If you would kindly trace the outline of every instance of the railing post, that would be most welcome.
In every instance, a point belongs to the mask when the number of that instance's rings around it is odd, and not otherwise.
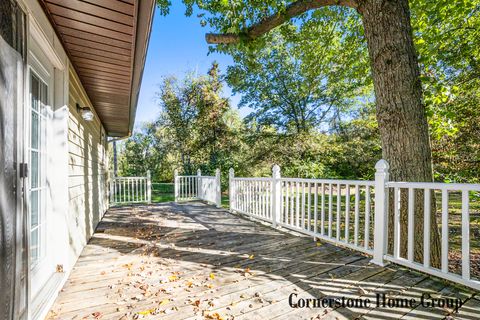
[[[220,170],[218,167],[215,172],[215,185],[216,191],[215,189],[216,201],[216,205],[219,209],[221,206],[221,183],[220,174]]]
[[[151,202],[152,186],[151,181],[151,174],[150,170],[147,170],[147,200],[150,205]]]
[[[235,207],[236,209],[235,199],[236,191],[235,189],[233,180],[235,176],[234,174],[234,170],[235,169],[231,168],[229,170],[229,207],[230,211],[233,211]]]
[[[377,162],[375,167],[376,171],[375,176],[375,201],[374,234],[374,250],[372,263],[382,266],[386,264],[383,256],[386,254],[388,237],[387,236],[388,210],[388,194],[386,184],[389,180],[389,167],[388,162],[382,159]]]
[[[197,198],[201,200],[203,200],[204,196],[203,197],[202,187],[201,183],[202,183],[201,175],[201,171],[199,168],[197,171],[197,178],[196,176],[197,184]]]
[[[274,165],[272,169],[272,209],[272,223],[273,227],[276,227],[281,215],[281,180],[280,182],[281,177],[280,168],[278,165]]]
[[[178,171],[176,168],[174,171],[174,202],[178,203],[179,193],[179,186]]]

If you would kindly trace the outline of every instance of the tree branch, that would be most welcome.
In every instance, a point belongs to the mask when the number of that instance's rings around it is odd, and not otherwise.
[[[252,40],[257,38],[294,17],[302,14],[310,10],[328,6],[342,6],[356,9],[358,6],[357,0],[299,0],[290,4],[286,7],[285,12],[275,14],[270,16],[251,26],[244,31],[237,34],[233,33],[218,34],[212,33],[206,34],[206,41],[210,44],[231,44],[238,43],[242,40]]]

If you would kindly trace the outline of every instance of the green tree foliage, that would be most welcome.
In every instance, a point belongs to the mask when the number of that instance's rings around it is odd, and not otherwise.
[[[127,174],[141,173],[148,168],[156,170],[156,179],[170,180],[174,169],[178,168],[185,173],[193,173],[199,168],[209,173],[219,166],[225,175],[228,168],[233,167],[238,175],[267,176],[274,163],[280,163],[284,176],[358,178],[373,178],[373,165],[381,156],[378,128],[374,113],[374,101],[363,30],[356,13],[352,10],[337,8],[323,8],[299,17],[252,42],[214,48],[232,55],[235,63],[228,68],[225,79],[235,92],[242,95],[241,105],[253,108],[254,112],[243,121],[230,106],[228,99],[222,96],[222,77],[218,72],[218,66],[214,65],[207,76],[196,77],[190,74],[183,81],[169,76],[164,79],[158,93],[161,115],[126,142],[121,158],[121,170]],[[480,172],[480,48],[477,44],[480,34],[480,0],[466,0],[461,2],[412,0],[411,4],[415,43],[421,66],[425,102],[428,112],[436,180],[479,182]],[[195,7],[209,13],[199,15],[203,25],[208,24],[220,32],[236,32],[285,6],[281,1],[266,1],[253,5],[244,1],[203,1],[185,0],[188,14],[192,14]],[[169,1],[161,1],[160,5],[167,13]]]
[[[361,38],[353,35],[361,31],[358,19],[350,10],[325,8],[316,12],[302,22],[290,23],[266,35],[261,41],[269,45],[253,46],[247,49],[229,46],[228,50],[236,63],[229,67],[227,73],[227,81],[236,93],[242,93],[241,106],[248,106],[256,111],[249,116],[264,124],[273,125],[282,130],[299,133],[307,133],[336,118],[359,98],[365,94],[365,88],[371,93],[366,47]],[[344,37],[346,28],[353,31]]]
[[[157,119],[147,124],[126,141],[120,155],[121,173],[125,175],[132,175],[143,171],[147,168],[152,170],[154,181],[170,181],[173,177],[173,172],[176,168],[183,174],[195,174],[198,168],[204,172],[212,174],[216,168],[223,168],[222,172],[227,173],[229,166],[239,168],[237,164],[243,162],[239,160],[245,153],[241,150],[246,145],[242,142],[243,124],[237,111],[232,109],[228,99],[222,97],[222,84],[218,69],[218,64],[214,63],[206,76],[199,77],[189,74],[184,79],[180,80],[174,77],[165,77],[160,85],[157,97],[161,113]],[[150,150],[149,154],[144,150]]]
[[[425,101],[428,111],[435,171],[437,179],[448,181],[463,181],[478,182],[480,174],[480,100],[480,49],[478,42],[480,35],[480,0],[455,1],[441,0],[433,2],[414,0],[412,4],[412,20],[416,38],[416,45],[420,58],[422,69],[422,79],[425,95]]]
[[[320,9],[299,16],[269,33],[253,41],[245,41],[235,45],[219,45],[211,49],[232,54],[236,63],[228,74],[228,80],[235,90],[243,94],[242,103],[255,109],[254,119],[260,123],[271,125],[286,131],[294,131],[295,127],[314,127],[324,120],[322,111],[328,110],[328,104],[338,91],[336,84],[340,84],[340,104],[333,110],[343,110],[348,113],[348,107],[357,104],[349,99],[355,95],[369,95],[349,90],[344,85],[346,79],[356,85],[370,81],[365,76],[366,59],[363,32],[357,13],[352,10],[333,7]],[[447,1],[410,0],[410,4],[415,43],[421,67],[424,99],[427,108],[431,139],[435,179],[440,181],[479,182],[480,170],[480,95],[480,47],[477,42],[480,37],[480,0]],[[195,0],[182,0],[186,7],[186,15],[192,15],[196,10],[202,26],[207,26],[219,33],[241,33],[248,27],[277,12],[281,14],[292,1],[279,1],[269,0],[261,2],[216,0],[201,1]],[[308,100],[309,93],[314,91],[319,93],[313,100],[323,95],[324,99],[318,99],[320,113],[313,117],[306,117],[296,110],[303,110],[297,102]],[[328,73],[332,74],[328,89],[323,81],[311,92],[309,84]],[[160,7],[166,14],[170,1],[157,1]],[[370,117],[372,122],[361,121],[370,129],[375,119]],[[327,40],[330,30],[339,30],[331,34],[332,43]],[[330,61],[336,67],[332,73],[328,68]],[[330,126],[338,128],[342,120],[338,121]],[[282,85],[289,89],[277,91]]]
[[[127,140],[122,144],[119,145],[119,152],[121,155],[118,160],[119,168],[119,175],[124,176],[144,176],[148,170],[155,171],[159,165],[158,161],[159,157],[159,149],[155,147],[154,130],[156,129],[150,124],[146,124],[136,132]]]

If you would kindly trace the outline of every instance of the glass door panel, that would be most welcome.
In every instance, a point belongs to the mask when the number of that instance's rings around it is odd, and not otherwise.
[[[30,87],[31,105],[30,111],[31,115],[30,128],[31,132],[29,149],[30,159],[30,193],[30,245],[31,267],[35,267],[41,259],[44,253],[44,243],[45,210],[46,184],[45,169],[46,163],[45,159],[46,149],[46,124],[47,86],[41,79],[32,72],[30,81],[31,85]]]

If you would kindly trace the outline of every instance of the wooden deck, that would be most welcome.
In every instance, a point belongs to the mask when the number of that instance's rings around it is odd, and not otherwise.
[[[160,205],[112,208],[106,215],[79,259],[68,280],[49,314],[49,319],[284,319],[443,319],[480,319],[480,300],[478,293],[393,265],[383,268],[369,264],[370,257],[326,243],[315,243],[311,238],[295,235],[244,219],[220,209],[198,203],[176,205],[170,203]],[[293,292],[298,298],[314,298],[337,297],[370,299],[373,303],[367,308],[290,308],[289,297]],[[418,304],[421,295],[426,292],[435,297],[459,297],[465,302],[457,314],[447,307],[426,308]],[[389,298],[415,298],[417,302],[413,307],[375,307],[375,295],[383,293]]]

